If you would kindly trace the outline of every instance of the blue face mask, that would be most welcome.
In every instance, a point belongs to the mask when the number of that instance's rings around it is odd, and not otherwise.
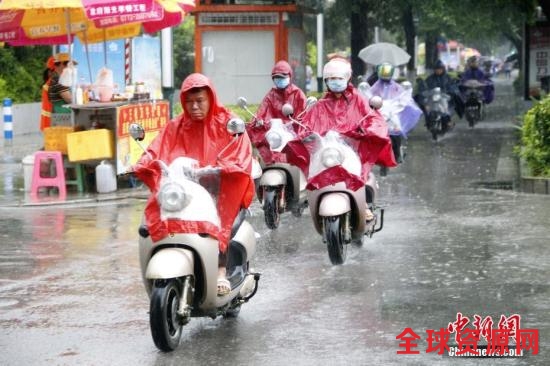
[[[277,77],[273,79],[274,85],[275,83],[276,88],[280,89],[284,89],[285,88],[289,85],[290,81],[290,79],[289,77],[283,78]]]
[[[329,79],[325,81],[329,90],[336,93],[340,93],[346,90],[348,84],[347,80],[343,79]]]

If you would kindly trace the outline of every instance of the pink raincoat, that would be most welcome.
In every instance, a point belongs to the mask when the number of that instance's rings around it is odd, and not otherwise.
[[[134,168],[135,173],[152,191],[145,210],[145,219],[153,241],[157,241],[172,233],[207,233],[219,239],[220,251],[225,252],[230,238],[231,227],[240,209],[250,205],[254,192],[254,185],[251,177],[252,161],[252,148],[247,134],[242,134],[232,143],[231,147],[220,153],[234,138],[226,129],[226,123],[231,117],[231,112],[220,104],[210,80],[204,75],[196,73],[188,76],[182,84],[180,98],[183,106],[187,91],[193,88],[205,87],[209,90],[211,104],[209,113],[204,121],[193,121],[187,111],[169,122],[152,142],[147,149],[154,159],[161,159],[168,165],[178,157],[184,156],[198,160],[201,167],[210,165],[221,168],[220,196],[218,202],[218,212],[221,222],[221,230],[209,222],[194,222],[175,219],[161,220],[159,207],[156,197],[161,176],[159,165],[153,162],[144,154]]]
[[[247,131],[253,144],[257,149],[265,165],[277,162],[287,162],[285,154],[270,151],[269,145],[265,139],[265,134],[271,128],[270,120],[273,118],[281,118],[285,124],[289,119],[283,115],[282,108],[285,103],[289,103],[294,109],[294,116],[296,116],[304,110],[306,105],[306,97],[302,90],[291,82],[285,89],[280,89],[273,87],[264,98],[256,114],[257,118],[247,125]],[[272,75],[279,74],[288,74],[292,80],[292,70],[289,63],[283,60],[276,63],[272,71]],[[262,120],[264,125],[256,125],[256,120]]]
[[[357,149],[363,166],[362,173],[362,179],[366,180],[368,174],[374,165],[378,164],[389,167],[397,166],[393,153],[386,123],[380,113],[370,108],[368,104],[350,83],[341,97],[337,98],[335,94],[329,91],[305,115],[302,122],[310,131],[314,131],[323,136],[330,130],[336,131],[343,135],[359,141]],[[307,136],[309,131],[301,131],[301,136]],[[290,148],[296,147],[289,143]],[[301,160],[305,161],[303,155]]]

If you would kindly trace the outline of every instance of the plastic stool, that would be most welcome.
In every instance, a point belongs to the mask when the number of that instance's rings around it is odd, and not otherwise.
[[[65,169],[74,169],[75,179],[69,179],[66,171],[65,175],[66,185],[74,185],[77,187],[77,191],[80,193],[84,192],[84,166],[79,163],[73,163],[68,161],[67,156],[63,156],[63,161]]]
[[[66,184],[63,163],[62,153],[58,151],[37,151],[35,154],[35,159],[34,163],[31,190],[31,196],[37,197],[39,188],[44,187],[58,187],[59,199],[66,200]],[[52,160],[55,165],[55,177],[41,177],[41,162],[44,160]]]

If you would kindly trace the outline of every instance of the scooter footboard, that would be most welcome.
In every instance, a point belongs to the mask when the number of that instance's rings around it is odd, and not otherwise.
[[[239,243],[246,249],[247,259],[248,260],[254,256],[255,252],[256,243],[255,232],[251,224],[246,221],[244,221],[239,228],[239,229],[235,235],[231,240]]]
[[[194,274],[194,260],[192,251],[181,248],[164,248],[154,254],[147,265],[145,276],[148,279],[160,279],[175,278]]]

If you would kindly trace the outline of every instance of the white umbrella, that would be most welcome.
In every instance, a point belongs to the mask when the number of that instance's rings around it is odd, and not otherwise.
[[[380,42],[369,45],[358,52],[358,57],[362,59],[366,63],[373,65],[377,65],[384,62],[388,62],[395,66],[406,64],[409,60],[411,56],[404,50],[393,43]]]

